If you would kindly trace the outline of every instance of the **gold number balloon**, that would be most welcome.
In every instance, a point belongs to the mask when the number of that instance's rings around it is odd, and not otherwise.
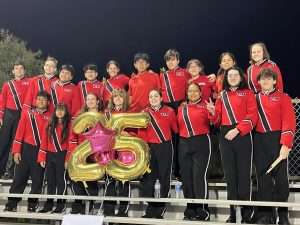
[[[113,114],[108,122],[103,115],[97,112],[86,112],[76,118],[73,125],[73,129],[75,133],[83,135],[88,139],[76,147],[70,158],[68,164],[68,170],[70,178],[75,181],[82,181],[86,187],[86,181],[100,180],[106,172],[111,176],[123,182],[137,178],[146,172],[150,172],[149,167],[149,160],[150,158],[148,145],[142,140],[136,137],[128,136],[122,136],[121,133],[125,128],[146,128],[149,122],[149,115],[144,113],[129,113]],[[124,162],[118,158],[109,158],[113,157],[115,150],[118,154],[129,153],[134,156],[134,160],[129,164]],[[90,155],[97,155],[102,154],[107,157],[104,157],[103,163],[87,163],[86,160]]]

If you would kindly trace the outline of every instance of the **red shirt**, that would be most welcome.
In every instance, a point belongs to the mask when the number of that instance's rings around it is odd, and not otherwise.
[[[103,99],[103,95],[104,89],[103,91],[104,86],[102,82],[95,80],[93,81],[80,81],[77,85],[80,97],[80,103],[79,108],[81,108],[84,106],[85,102],[86,96],[91,93],[95,93],[98,97],[101,103]]]
[[[176,115],[173,109],[169,107],[165,106],[162,106],[157,109],[155,109],[151,107],[146,108],[146,109],[142,111],[145,112],[149,113],[150,117],[150,123],[147,128],[138,130],[138,136],[146,142],[155,143],[160,143],[171,140],[172,136],[171,130],[175,133],[178,133],[178,127]]]
[[[266,94],[262,93],[256,94],[256,98],[258,106],[259,113],[259,117],[258,122],[256,126],[256,131],[262,133],[273,131],[281,131],[281,135],[280,144],[286,145],[287,147],[291,148],[293,144],[294,137],[296,125],[296,121],[294,109],[290,97],[286,94],[281,92],[274,89],[274,90]]]
[[[258,116],[257,111],[258,111],[255,97],[252,91],[248,89],[242,89],[244,90],[223,91],[218,99],[217,99],[215,107],[215,115],[210,117],[213,124],[217,125],[231,125],[236,124],[236,127],[240,132],[242,136],[248,134],[254,127],[256,125]]]
[[[201,93],[202,91],[201,98],[203,101],[207,100],[208,102],[209,98],[212,98],[212,94],[213,92],[216,87],[216,83],[214,82],[210,82],[208,77],[205,75],[199,75],[199,77],[194,80],[192,80],[192,82],[197,83],[201,88]]]
[[[62,143],[61,135],[63,128],[61,123],[58,123],[56,128],[55,129],[55,133],[53,136],[52,133],[50,138],[49,136],[46,129],[48,124],[46,124],[43,130],[42,140],[38,154],[38,158],[37,161],[38,163],[44,161],[46,161],[46,157],[47,151],[55,153],[63,151],[68,151],[69,141],[68,139],[63,142]]]
[[[178,67],[171,71],[169,70],[164,73],[160,73],[160,79],[161,83],[162,93],[163,102],[169,103],[170,102],[174,102],[183,100],[185,98],[186,86],[187,81],[190,79],[190,75],[186,69],[183,69],[179,67]]]
[[[257,77],[260,69],[264,68],[268,68],[272,69],[277,72],[278,76],[278,79],[276,85],[276,89],[282,92],[283,92],[283,85],[282,76],[279,68],[273,61],[265,59],[261,62],[260,63],[251,65],[247,70],[247,74],[248,84],[249,88],[255,92],[256,93],[260,92],[261,90],[260,86],[257,81]]]
[[[159,77],[156,73],[150,72],[146,72],[142,74],[136,74],[138,75],[133,74],[129,82],[129,88],[128,93],[131,98],[130,102],[132,111],[134,112],[140,112],[149,105],[149,94],[151,90],[156,89],[160,89],[161,87]]]
[[[219,75],[216,79],[216,83],[214,84],[216,84],[215,88],[216,94],[217,92],[218,96],[223,89],[223,84],[224,74]]]
[[[55,76],[48,78],[44,75],[39,75],[32,78],[31,77],[30,84],[29,89],[28,89],[24,103],[24,107],[22,107],[26,110],[28,110],[32,108],[32,106],[36,106],[36,97],[39,91],[43,90],[50,94],[50,88],[53,82],[58,80],[59,79]]]
[[[185,137],[187,138],[203,134],[209,134],[210,132],[209,128],[210,124],[209,115],[208,111],[206,107],[206,103],[203,101],[199,100],[196,104],[192,104],[190,103],[183,105],[181,105],[178,109],[178,116],[177,114],[179,129],[179,134],[181,137]]]
[[[48,119],[50,118],[51,114],[48,110],[46,111],[41,112],[41,113],[36,110],[30,110],[32,111],[27,111],[21,114],[21,118],[19,122],[15,137],[12,148],[12,153],[20,153],[21,151],[21,147],[23,142],[25,142],[31,145],[41,147],[38,145],[40,145],[42,138],[44,125],[48,123]],[[34,127],[36,127],[36,133],[34,128]]]
[[[57,81],[52,84],[51,91],[51,96],[53,104],[51,108],[51,106],[48,107],[52,110],[49,111],[53,111],[53,106],[54,106],[58,103],[65,103],[67,106],[71,115],[73,116],[77,113],[80,108],[80,99],[79,94],[78,87],[70,82],[69,82],[62,84],[61,83]]]
[[[125,89],[127,85],[128,86],[130,78],[127,76],[123,74],[119,74],[106,80],[106,82],[104,92],[104,101],[108,101],[111,95],[111,92],[115,89],[120,88]]]
[[[2,90],[0,96],[0,119],[3,119],[4,112],[6,108],[14,110],[21,110],[22,106],[23,106],[26,95],[27,92],[30,84],[30,78],[26,78],[24,77],[19,80],[17,79],[13,79],[8,82],[5,82],[2,87]],[[21,108],[18,107],[20,106]]]

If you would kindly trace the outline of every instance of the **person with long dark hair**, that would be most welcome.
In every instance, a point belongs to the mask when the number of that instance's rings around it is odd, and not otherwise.
[[[192,82],[188,84],[186,91],[187,102],[178,108],[178,113],[179,137],[180,135],[179,144],[179,158],[184,197],[186,198],[207,199],[208,197],[208,184],[207,179],[208,175],[207,173],[211,156],[211,141],[209,135],[210,131],[209,127],[210,123],[205,101],[201,101],[201,86],[196,83]],[[206,204],[198,204],[188,203],[184,213],[184,220],[189,220],[196,221],[194,220],[209,221],[210,219],[210,215],[209,210]]]
[[[67,174],[65,162],[69,144],[69,140],[71,117],[68,109],[65,103],[58,103],[55,108],[48,123],[45,127],[37,161],[42,167],[46,169],[47,193],[49,195],[62,195],[66,194],[67,187],[66,172]],[[59,213],[63,212],[66,208],[65,204],[65,200],[58,198],[56,208],[52,211],[54,204],[54,200],[48,198],[43,208],[38,212],[45,213],[51,211],[54,213]]]
[[[256,101],[253,92],[247,88],[246,80],[242,70],[237,67],[232,67],[226,70],[223,83],[223,91],[217,100],[215,106],[211,101],[207,103],[207,107],[210,113],[212,123],[218,126],[221,126],[219,138],[219,144],[227,187],[228,199],[231,200],[251,200],[251,180],[253,149],[253,145],[251,132],[257,122],[258,112]],[[242,223],[251,223],[251,219],[253,211],[251,207],[245,206],[242,209]],[[230,216],[226,222],[232,223],[236,223],[236,218],[234,206],[230,206]]]

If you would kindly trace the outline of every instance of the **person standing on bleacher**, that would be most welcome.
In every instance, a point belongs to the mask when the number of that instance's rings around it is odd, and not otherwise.
[[[0,153],[0,178],[3,174],[5,178],[12,178],[13,172],[14,162],[7,173],[5,173],[10,149],[14,139],[21,114],[22,107],[25,99],[28,88],[30,84],[30,78],[25,78],[25,68],[22,62],[16,62],[13,66],[12,74],[14,75],[14,78],[8,81],[3,85],[0,97]]]
[[[30,194],[41,194],[43,185],[44,174],[44,170],[37,162],[38,153],[42,137],[42,131],[51,114],[47,109],[50,102],[50,97],[48,93],[44,91],[42,91],[37,94],[36,101],[36,109],[27,111],[22,113],[12,148],[13,157],[16,164],[14,177],[9,193],[22,194],[26,188],[29,177],[31,177],[32,181]],[[22,199],[20,198],[9,197],[6,205],[4,211],[8,211],[17,212],[17,203]],[[38,199],[34,198],[28,198],[28,205],[27,212],[35,212],[38,207]]]

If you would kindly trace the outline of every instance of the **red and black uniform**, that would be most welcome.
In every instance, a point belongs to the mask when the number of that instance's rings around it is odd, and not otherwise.
[[[77,113],[80,108],[80,98],[78,88],[77,86],[70,82],[62,83],[59,81],[55,81],[52,85],[50,89],[51,94],[51,98],[53,103],[52,107],[54,107],[59,103],[64,103],[66,104],[71,115],[73,116]],[[51,108],[51,112],[55,109]]]
[[[4,83],[2,89],[0,97],[0,120],[1,118],[3,123],[0,129],[0,177],[5,173],[8,157],[11,146],[14,139],[17,127],[20,119],[22,107],[24,102],[27,91],[30,84],[30,78],[21,77],[23,78],[10,80]]]
[[[176,115],[173,109],[169,107],[165,106],[160,106],[156,108],[152,107],[147,108],[142,112],[147,112],[150,116],[150,123],[147,128],[143,129],[139,129],[138,136],[146,142],[148,143],[150,150],[150,165],[151,173],[144,174],[141,183],[143,192],[142,193],[144,197],[154,197],[154,185],[157,179],[158,179],[161,185],[160,193],[161,197],[166,198],[169,196],[171,175],[172,162],[173,158],[173,149],[171,140],[172,136],[172,132],[178,133],[178,127],[177,122]],[[163,217],[165,210],[165,203],[160,203],[148,202],[148,206],[146,210],[146,217],[155,217],[159,218]]]
[[[128,89],[129,82],[130,78],[127,76],[123,74],[119,74],[106,80],[105,84],[104,93],[104,100],[106,103],[109,99],[113,90],[118,88],[125,89],[125,90]]]
[[[74,195],[77,195],[98,196],[99,190],[98,184],[97,181],[88,181],[86,182],[88,186],[89,187],[85,188],[82,182],[78,181],[79,182],[72,181],[72,191]],[[79,135],[74,132],[71,125],[70,131],[69,144],[69,150],[67,153],[66,157],[66,161],[67,163],[72,153],[77,147],[77,146],[87,139],[83,135]],[[73,204],[72,205],[72,209],[71,213],[74,214],[78,214],[83,212],[84,210],[83,205],[81,200],[75,200]],[[90,211],[93,211],[94,207],[94,206],[93,202],[90,206]],[[87,162],[90,163],[94,162],[89,158],[87,158]]]
[[[269,92],[262,92],[256,94],[256,98],[258,106],[259,117],[254,138],[254,160],[256,168],[258,183],[258,196],[260,201],[270,201],[287,202],[289,194],[288,169],[288,164],[287,160],[282,160],[279,165],[277,165],[271,173],[265,175],[266,169],[280,156],[280,150],[282,145],[292,148],[294,137],[296,124],[295,113],[291,100],[289,96],[275,89]],[[278,213],[279,217],[288,218],[288,209],[284,207],[278,207]],[[272,209],[269,207],[259,207],[260,214],[267,214],[261,216],[271,216]],[[273,199],[272,191],[273,181],[273,177],[275,181],[275,192],[276,199]]]
[[[255,97],[252,91],[248,89],[239,90],[235,88],[230,88],[232,90],[224,91],[220,94],[220,98],[216,100],[215,115],[211,117],[212,123],[218,126],[221,126],[219,138],[219,143],[225,177],[227,184],[228,200],[251,200],[251,175],[252,167],[253,147],[251,131],[257,123],[258,113]],[[234,128],[238,129],[240,133],[231,141],[227,140],[225,136],[228,132]],[[243,207],[243,220],[247,220],[251,218],[252,211],[250,207]],[[231,216],[235,216],[235,212],[233,207],[231,207]]]
[[[44,175],[44,170],[37,162],[38,153],[43,135],[43,129],[48,120],[50,116],[50,112],[46,110],[42,112],[38,110],[32,110],[22,113],[20,121],[17,130],[14,142],[12,148],[12,154],[21,153],[21,161],[15,168],[15,172],[12,184],[9,193],[23,193],[27,184],[30,175],[32,182],[30,194],[41,194],[42,190]],[[36,209],[38,206],[38,199],[28,198],[28,209]],[[16,208],[17,204],[21,199],[17,198],[9,198],[9,202],[5,205],[11,208]]]
[[[43,131],[41,146],[39,150],[37,162],[46,162],[46,167],[47,193],[49,195],[62,195],[66,194],[67,185],[66,170],[64,166],[65,162],[66,155],[68,150],[69,141],[68,139],[63,142],[61,136],[63,129],[62,123],[59,122],[56,127],[54,133],[49,135],[46,129],[48,125],[47,123]],[[44,206],[44,208],[48,210],[52,210],[54,204],[53,199],[48,199]],[[57,207],[64,208],[64,204],[65,200],[59,199],[57,201]]]
[[[82,108],[84,105],[86,100],[86,96],[90,93],[93,93],[97,95],[101,104],[102,104],[104,93],[104,86],[102,82],[97,80],[93,80],[95,81],[80,81],[77,85],[80,97],[80,103],[79,108]]]
[[[121,182],[108,175],[106,176],[105,191],[104,196],[111,196],[130,197],[131,195],[131,186],[129,181],[124,183]],[[115,201],[103,201],[103,203],[104,215],[109,216],[111,216],[115,215],[115,209],[117,202]],[[127,201],[120,201],[120,203],[117,215],[118,216],[122,217],[123,216],[128,216],[129,202]],[[113,110],[109,111],[105,111],[104,115],[107,120],[109,120],[113,114],[126,113],[128,113],[132,111],[130,110],[124,110],[121,108],[113,108]],[[125,131],[128,130],[127,128]]]
[[[50,88],[53,82],[57,81],[59,79],[55,76],[38,75],[38,76],[31,78],[29,89],[28,89],[24,103],[24,110],[28,110],[32,109],[36,107],[36,98],[37,94],[41,91],[45,91],[50,94]],[[50,109],[49,107],[49,111],[51,111]]]
[[[208,101],[210,97],[212,100],[214,90],[216,89],[216,83],[214,82],[210,82],[208,77],[205,75],[199,75],[199,77],[191,81],[198,84],[201,88],[201,97],[202,101]]]
[[[141,74],[137,74],[137,75],[133,74],[129,82],[129,87],[128,94],[131,98],[130,102],[131,108],[133,112],[140,112],[144,109],[149,105],[149,92],[154,89],[161,89],[160,79],[159,78],[158,74],[151,72],[146,72]]]
[[[266,59],[265,59],[260,62],[256,64],[254,64],[249,67],[248,66],[247,73],[248,85],[251,90],[255,93],[257,93],[261,91],[261,88],[257,81],[257,77],[260,69],[264,68],[268,68],[272,69],[277,72],[278,76],[278,79],[276,85],[276,89],[282,92],[283,92],[283,85],[282,76],[279,68],[273,61]]]
[[[217,93],[218,97],[219,95],[223,89],[223,86],[224,74],[221,74],[217,76],[215,86],[215,92]]]
[[[210,124],[208,112],[205,101],[200,100],[194,104],[188,103],[183,105],[178,108],[178,113],[179,137],[180,135],[179,144],[179,159],[181,171],[181,176],[183,187],[184,198],[195,198],[206,199],[208,198],[208,194],[207,171],[209,166],[211,154],[211,142],[209,134],[209,128]],[[201,220],[209,220],[210,214],[206,204],[194,204],[188,203],[184,213],[185,217],[189,218],[196,217]]]

